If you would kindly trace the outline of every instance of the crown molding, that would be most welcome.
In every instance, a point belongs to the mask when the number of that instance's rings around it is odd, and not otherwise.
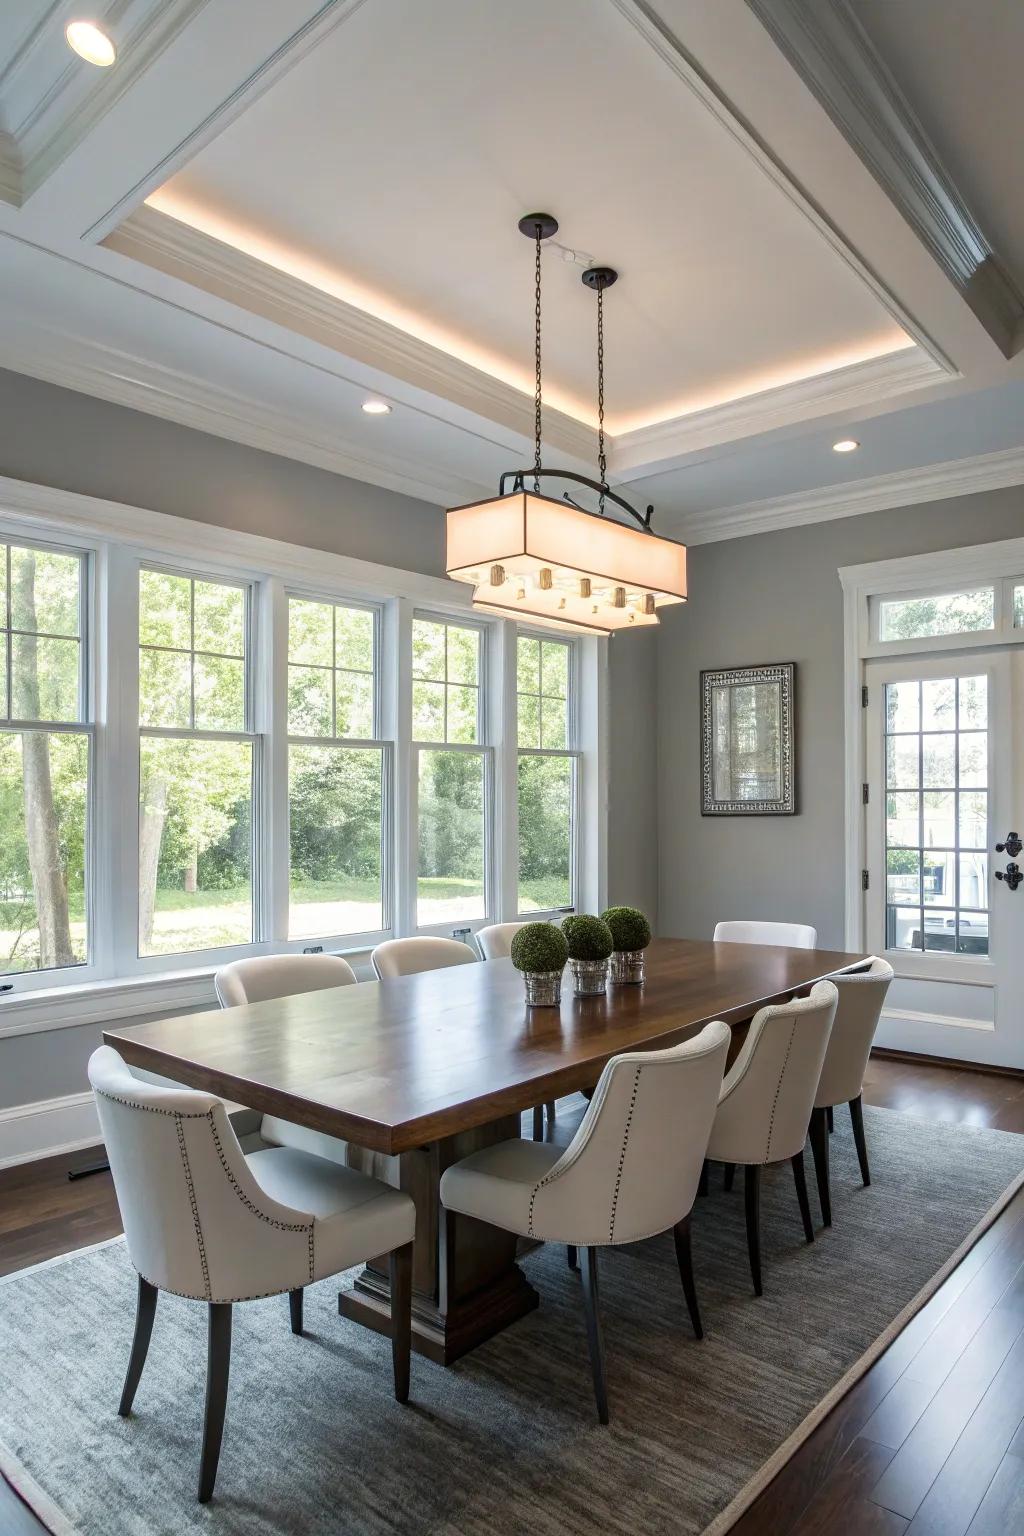
[[[91,341],[53,334],[54,348],[5,349],[4,365],[24,374],[192,428],[439,505],[457,504],[487,493],[487,487],[455,475],[431,474],[429,466],[405,460],[390,452],[374,455],[338,436],[312,433],[307,423],[288,417],[262,403],[209,382]]]
[[[0,93],[8,102],[6,115],[22,164],[19,201],[25,202],[124,96],[206,4],[209,0],[130,0],[118,7],[117,30],[120,56],[116,70],[91,71],[70,55],[63,39],[63,18],[50,7],[26,39],[0,84]],[[59,8],[71,15],[75,13],[66,6]]]
[[[0,129],[0,199],[16,207],[20,207],[22,200],[22,177],[20,160],[15,142],[9,134]]]
[[[157,210],[143,205],[106,237],[103,246],[258,315],[285,328],[531,439],[533,434],[533,402],[522,391],[364,311]],[[545,410],[545,443],[589,462],[596,454],[595,430],[550,407]]]
[[[986,235],[924,131],[902,91],[858,19],[849,0],[745,0],[759,20],[885,192],[906,219],[1005,356],[1010,358],[1024,342],[1024,294],[1000,261]]]
[[[951,379],[948,371],[920,347],[910,347],[779,386],[625,434],[613,440],[612,466],[618,476],[646,476],[666,466],[664,461],[697,452],[722,443],[783,428],[822,415],[860,409],[900,394]]]
[[[737,538],[1024,484],[1024,446],[912,469],[726,508],[682,515],[672,529],[690,545]]]

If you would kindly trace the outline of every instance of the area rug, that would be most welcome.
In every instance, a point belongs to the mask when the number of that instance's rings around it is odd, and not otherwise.
[[[832,1146],[834,1227],[805,1246],[789,1167],[767,1170],[763,1183],[764,1298],[751,1295],[744,1231],[742,1181],[727,1195],[717,1169],[694,1217],[694,1256],[707,1337],[700,1345],[691,1336],[669,1237],[600,1255],[612,1424],[600,1428],[594,1414],[577,1274],[568,1271],[564,1250],[541,1248],[524,1265],[542,1298],[540,1309],[447,1371],[413,1356],[412,1403],[403,1409],[391,1397],[389,1342],[337,1317],[337,1282],[323,1282],[306,1293],[306,1338],[291,1336],[283,1298],[236,1306],[227,1425],[215,1500],[204,1508],[195,1502],[205,1360],[205,1307],[163,1296],[132,1418],[115,1414],[133,1327],[135,1280],[122,1239],[10,1277],[0,1287],[0,1437],[6,1474],[57,1536],[492,1536],[523,1532],[533,1536],[685,1536],[728,1529],[787,1440],[1003,1199],[1024,1165],[1024,1138],[866,1110],[874,1184],[862,1189],[847,1115],[838,1111]]]

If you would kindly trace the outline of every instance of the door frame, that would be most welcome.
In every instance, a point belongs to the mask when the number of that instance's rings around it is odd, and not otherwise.
[[[1014,627],[1013,588],[1024,584],[1024,537],[839,568],[844,604],[844,873],[845,942],[848,951],[864,950],[866,930],[861,873],[867,863],[868,808],[863,804],[863,785],[868,780],[865,706],[864,702],[865,662],[878,657],[920,656],[935,652],[1024,644],[1024,627]],[[989,630],[908,641],[882,641],[878,639],[878,600],[884,597],[925,596],[989,584],[994,588],[994,625]]]

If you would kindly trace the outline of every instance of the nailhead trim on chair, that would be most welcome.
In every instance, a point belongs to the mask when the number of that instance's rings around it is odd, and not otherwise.
[[[625,1126],[610,1214],[609,1235],[609,1242],[614,1241],[614,1231],[616,1212],[632,1118],[634,1111],[637,1097],[641,1068],[638,1064],[635,1070],[631,1100]]]
[[[797,1020],[794,1016],[791,1026],[791,1032],[786,1054],[781,1072],[780,1072],[770,1118],[764,1163],[768,1163],[770,1152],[775,1113],[782,1084],[788,1065],[796,1028]]]
[[[197,1201],[187,1153],[182,1122],[183,1116],[174,1114],[178,1141],[191,1207],[204,1282],[205,1300],[212,1300],[212,1294],[208,1266],[199,1215]]]
[[[254,1205],[238,1184],[226,1160],[215,1124],[212,1109],[209,1113],[211,1132],[220,1162],[231,1186],[245,1207],[260,1220],[278,1230],[289,1232],[308,1232],[309,1279],[312,1283],[314,1276],[314,1222],[304,1223],[286,1223],[270,1217]]]

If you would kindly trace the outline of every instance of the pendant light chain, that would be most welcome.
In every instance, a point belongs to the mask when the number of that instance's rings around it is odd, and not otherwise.
[[[534,466],[535,472],[534,491],[539,494],[539,473],[542,467],[541,456],[542,424],[542,340],[541,317],[541,278],[542,266],[541,249],[542,233],[539,223],[536,227],[535,248],[535,386],[534,417],[535,445]]]
[[[598,454],[599,476],[601,487],[599,507],[600,515],[605,514],[605,489],[607,481],[604,417],[604,357],[603,284],[597,288],[597,366],[598,388]]]

